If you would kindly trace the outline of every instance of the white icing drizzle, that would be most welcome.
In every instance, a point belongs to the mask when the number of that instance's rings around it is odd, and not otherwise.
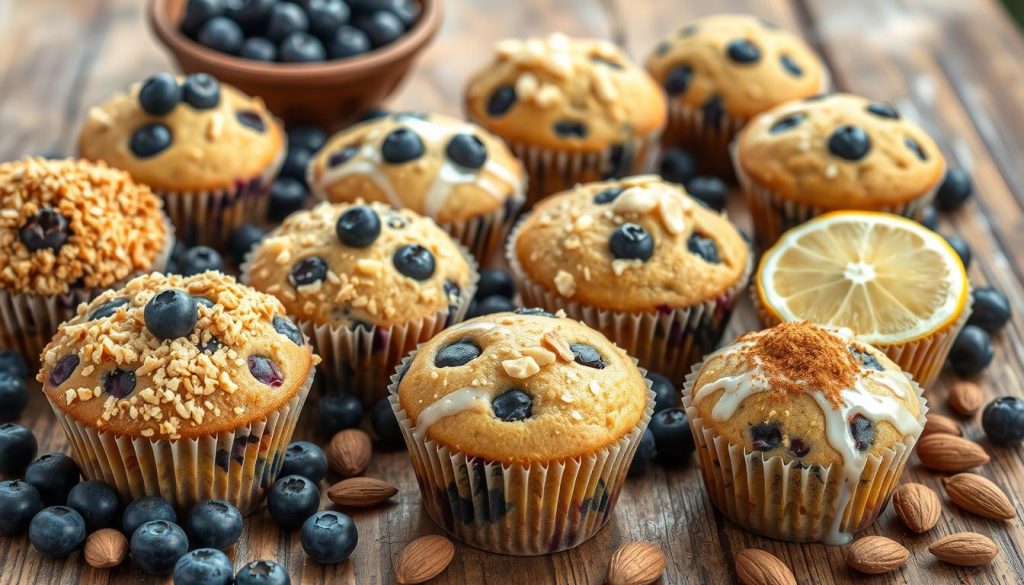
[[[472,409],[478,410],[490,408],[492,390],[475,387],[468,387],[453,392],[428,405],[417,417],[413,434],[417,440],[422,440],[429,428],[438,421],[449,416]]]

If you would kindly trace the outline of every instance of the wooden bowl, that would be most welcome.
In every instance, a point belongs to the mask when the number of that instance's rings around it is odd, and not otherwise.
[[[262,97],[271,111],[287,123],[310,123],[332,130],[355,121],[367,112],[378,106],[399,86],[420,53],[435,35],[442,21],[442,0],[420,0],[422,8],[420,18],[407,33],[395,42],[358,57],[306,64],[266,63],[225,54],[203,46],[184,35],[178,28],[188,0],[149,0],[148,19],[152,30],[173,56],[179,68],[186,73],[206,72],[248,94]]]

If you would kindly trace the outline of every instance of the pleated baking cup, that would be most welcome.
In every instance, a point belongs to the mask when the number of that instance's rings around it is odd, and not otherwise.
[[[507,198],[503,204],[490,213],[470,218],[466,220],[439,224],[449,235],[471,251],[472,255],[477,259],[481,267],[488,267],[495,263],[510,230],[525,202],[525,192],[521,190]]]
[[[51,407],[65,431],[74,456],[86,478],[101,480],[116,488],[124,502],[145,496],[160,496],[175,506],[180,516],[186,514],[196,502],[208,499],[223,499],[237,507],[242,514],[248,514],[259,507],[267,490],[276,479],[315,373],[312,367],[306,381],[293,398],[263,419],[229,431],[193,438],[172,439],[136,437],[106,432],[77,420],[55,405]]]
[[[885,508],[918,439],[913,437],[877,455],[866,455],[866,464],[859,477],[846,479],[842,470],[834,467],[804,466],[795,460],[786,463],[781,456],[765,457],[764,453],[747,451],[743,445],[731,443],[705,425],[692,401],[693,385],[704,364],[703,360],[693,367],[683,387],[682,401],[688,415],[705,487],[711,501],[722,514],[742,528],[769,538],[798,542],[821,542],[834,545],[845,544],[857,533],[873,523]],[[918,420],[923,429],[928,409],[921,386],[910,380],[922,406]]]
[[[750,118],[733,117],[723,113],[717,124],[709,124],[702,108],[695,108],[676,99],[669,100],[667,127],[661,142],[663,148],[681,148],[690,152],[696,157],[700,174],[716,176],[727,179],[733,176],[729,147],[733,139]]]
[[[617,442],[592,454],[540,463],[505,463],[472,456],[423,437],[416,438],[414,425],[398,399],[398,387],[401,376],[417,353],[418,347],[401,362],[388,387],[388,398],[400,426],[420,488],[423,505],[433,520],[451,536],[467,544],[490,552],[519,556],[543,555],[574,548],[594,536],[610,519],[640,439],[652,416],[655,396],[649,379],[647,404],[639,422]]]

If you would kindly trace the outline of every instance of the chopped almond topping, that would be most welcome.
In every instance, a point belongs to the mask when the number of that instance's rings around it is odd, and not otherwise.
[[[513,378],[520,379],[526,379],[536,374],[540,371],[540,367],[533,357],[526,356],[518,359],[510,359],[502,361],[502,366],[507,375]]]

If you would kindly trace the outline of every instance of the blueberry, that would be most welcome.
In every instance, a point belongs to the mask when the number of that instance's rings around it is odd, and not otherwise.
[[[317,435],[324,438],[330,438],[340,431],[346,429],[360,427],[364,411],[362,404],[356,396],[349,393],[341,392],[328,394],[320,398],[315,419],[315,427]]]
[[[517,103],[517,97],[514,86],[510,85],[505,85],[497,88],[488,99],[486,106],[486,112],[492,117],[499,117],[504,115]]]
[[[851,125],[843,125],[836,129],[831,135],[828,142],[828,147],[831,153],[838,157],[852,161],[860,160],[867,155],[871,147],[871,140],[867,133],[860,127]]]
[[[218,271],[223,272],[224,268],[224,263],[220,254],[215,250],[207,246],[196,246],[189,249],[185,254],[183,260],[178,268],[181,275],[186,276],[190,276],[202,273],[208,271]]]
[[[286,569],[277,562],[266,560],[257,560],[249,563],[243,566],[236,575],[234,585],[290,585],[291,581]]]
[[[67,505],[78,512],[84,520],[87,532],[92,532],[112,525],[120,510],[120,499],[116,490],[105,482],[97,480],[89,480],[81,483],[73,487],[67,496]]]
[[[178,559],[173,570],[173,585],[228,585],[232,584],[233,568],[231,561],[226,554],[214,548],[200,548],[186,553]]]
[[[782,442],[782,433],[779,424],[775,422],[761,422],[749,427],[752,450],[764,452],[773,450],[779,447]]]
[[[420,4],[411,0],[385,0],[388,11],[396,15],[406,29],[407,29],[416,23],[420,15],[421,9]]]
[[[221,88],[219,81],[210,75],[205,73],[198,73],[187,76],[183,84],[183,101],[196,109],[201,110],[216,108],[220,101]]]
[[[512,388],[493,399],[492,406],[493,411],[496,417],[505,422],[512,422],[526,419],[532,415],[532,397],[523,390],[516,388]]]
[[[697,175],[697,163],[695,158],[691,152],[687,150],[679,148],[670,148],[665,151],[662,157],[659,168],[659,173],[664,180],[679,184],[685,184]]]
[[[875,356],[865,351],[861,351],[854,346],[849,346],[849,350],[854,357],[864,368],[879,371],[884,371],[885,369]]]
[[[384,161],[393,164],[402,164],[416,159],[424,155],[424,145],[419,136],[411,129],[403,127],[393,131],[386,136],[381,146],[381,154]]]
[[[280,316],[274,316],[272,320],[272,325],[276,332],[284,336],[297,345],[301,346],[305,345],[305,340],[303,334],[293,322],[286,317]]]
[[[373,429],[381,445],[387,448],[397,448],[403,445],[404,441],[399,424],[389,401],[387,398],[381,398],[374,406],[371,412],[370,418]]]
[[[6,422],[0,424],[0,474],[7,475],[13,475],[20,474],[30,463],[35,457],[38,448],[37,441],[32,432],[25,426],[14,423]]]
[[[239,52],[239,56],[247,59],[266,62],[273,62],[277,60],[277,46],[267,38],[263,37],[251,37],[245,41]]]
[[[737,39],[729,42],[726,51],[728,56],[732,61],[743,64],[755,63],[760,60],[761,54],[760,48],[748,39]]]
[[[965,239],[958,235],[947,235],[949,236],[944,236],[947,242],[960,258],[965,268],[969,268],[972,258],[972,253],[968,244]]]
[[[23,378],[17,377],[8,372],[0,371],[0,422],[6,422],[15,420],[20,417],[27,404],[28,396],[26,383]]]
[[[803,71],[799,64],[788,55],[784,54],[780,57],[780,63],[784,70],[794,77],[802,77]]]
[[[612,203],[626,190],[622,188],[612,187],[611,188],[607,188],[600,191],[593,197],[593,202],[600,205]]]
[[[226,0],[225,15],[234,20],[250,32],[259,27],[264,25],[272,7],[277,0]]]
[[[188,540],[182,528],[170,522],[163,520],[154,520],[145,523],[138,527],[132,534],[129,546],[132,558],[142,571],[150,575],[167,575],[172,572],[177,562],[188,550]]]
[[[165,125],[158,123],[148,123],[137,129],[132,135],[130,141],[130,147],[133,153],[139,158],[148,158],[158,154],[169,147],[173,141],[171,130]]]
[[[325,261],[321,258],[316,256],[312,256],[303,259],[294,264],[289,273],[288,279],[291,285],[296,288],[325,280],[327,276],[328,268]]]
[[[194,37],[204,23],[214,17],[221,16],[224,10],[224,0],[189,0],[186,6],[185,14],[182,20],[181,29],[187,36]]]
[[[712,95],[702,104],[701,108],[704,119],[703,122],[706,127],[715,128],[721,128],[725,113],[723,98],[719,95]]]
[[[348,145],[328,155],[327,164],[331,168],[339,166],[347,162],[353,158],[360,152],[358,146]]]
[[[29,527],[31,520],[44,508],[39,494],[35,487],[22,480],[7,480],[0,482],[0,534],[10,536],[24,533]]]
[[[38,490],[43,501],[47,505],[61,505],[66,503],[68,494],[79,481],[80,469],[77,463],[65,454],[59,453],[49,453],[41,456],[32,461],[26,469],[24,479]]]
[[[326,57],[326,51],[322,43],[314,36],[304,32],[294,32],[286,37],[281,43],[279,47],[278,53],[280,61],[291,63],[314,62],[323,61]]]
[[[28,374],[27,364],[24,358],[17,351],[7,348],[0,348],[0,371],[8,372],[18,377],[25,378]]]
[[[689,252],[701,258],[706,262],[712,264],[720,264],[721,260],[717,247],[713,240],[702,235],[695,233],[688,238],[687,245]]]
[[[300,148],[310,152],[315,152],[321,149],[327,141],[327,134],[323,129],[317,126],[309,125],[295,125],[288,128],[287,133],[289,148]]]
[[[266,126],[264,119],[260,113],[254,110],[239,110],[235,112],[236,118],[240,124],[258,133],[262,133],[266,131]]]
[[[686,461],[694,449],[694,443],[687,416],[681,408],[675,407],[660,411],[654,414],[649,424],[649,429],[654,437],[656,450],[661,460],[669,464],[677,464]]]
[[[380,47],[391,43],[400,38],[405,31],[405,27],[401,20],[392,12],[384,11],[379,11],[357,19],[354,24],[368,36],[374,48]]]
[[[310,26],[309,18],[304,10],[298,5],[291,2],[280,2],[273,5],[268,16],[265,31],[268,38],[274,42],[280,42],[293,33],[308,31]]]
[[[883,118],[892,119],[899,119],[900,117],[899,112],[890,104],[885,102],[877,101],[871,103],[866,107],[866,111],[872,114]]]
[[[485,164],[488,155],[486,147],[479,137],[472,134],[460,133],[453,136],[448,143],[446,149],[447,156],[455,163],[463,167],[471,169],[479,169]]]
[[[807,455],[811,451],[811,447],[807,442],[800,438],[794,437],[790,437],[788,452],[792,457],[801,458]]]
[[[333,59],[341,59],[355,56],[368,52],[372,47],[370,39],[364,31],[349,25],[340,26],[329,40],[328,44],[330,57]]]
[[[667,72],[663,85],[669,96],[676,96],[685,93],[688,89],[693,77],[693,69],[688,65],[682,64],[674,67]]]
[[[304,206],[309,194],[303,183],[292,178],[280,177],[271,185],[270,196],[267,214],[269,221],[280,222],[293,213],[302,209]]]
[[[938,214],[934,205],[928,205],[922,210],[919,222],[925,227],[933,231],[937,231],[938,227]]]
[[[29,251],[33,252],[44,249],[59,250],[67,240],[70,235],[70,230],[67,220],[56,209],[45,207],[38,211],[36,215],[29,217],[19,231],[19,238]]]
[[[163,340],[175,339],[189,336],[194,329],[198,319],[197,305],[196,300],[184,291],[176,289],[166,289],[152,297],[146,305],[144,311],[144,318],[147,329],[157,338]]]
[[[994,356],[991,339],[988,333],[980,327],[968,324],[961,331],[953,343],[949,356],[949,363],[957,373],[963,376],[974,374],[980,372],[990,364]]]
[[[677,394],[676,388],[670,379],[658,373],[652,372],[647,372],[647,378],[652,381],[652,389],[655,393],[655,400],[654,411],[656,412],[675,407],[677,402],[676,398]]]
[[[574,356],[575,362],[584,366],[596,369],[602,369],[607,366],[600,354],[595,348],[588,345],[580,343],[573,343],[569,346]]]
[[[434,363],[436,367],[442,368],[463,366],[481,355],[481,349],[469,339],[462,339],[448,345],[440,349],[435,356]]]
[[[65,506],[51,506],[37,513],[32,519],[29,526],[29,542],[42,554],[56,558],[64,558],[82,546],[86,537],[86,530],[85,523],[80,514],[74,510]]]
[[[297,475],[303,476],[315,483],[327,476],[327,460],[324,451],[315,444],[305,441],[294,441],[288,445],[285,451],[284,461],[279,473],[280,476]]]
[[[171,523],[177,523],[177,516],[173,507],[165,500],[156,496],[145,496],[134,500],[126,506],[122,516],[122,527],[125,535],[132,535],[138,527],[150,521],[161,520]]]
[[[436,267],[434,255],[424,246],[417,244],[407,244],[398,249],[393,256],[393,264],[400,273],[410,278],[421,281],[430,279],[434,274]]]
[[[187,519],[188,532],[191,538],[193,547],[225,550],[234,545],[239,539],[242,532],[242,516],[237,508],[227,501],[218,499],[200,501],[192,507]]]
[[[973,192],[973,183],[969,174],[959,168],[951,168],[946,171],[944,179],[936,194],[935,204],[941,211],[950,212],[956,210],[970,198]]]
[[[219,52],[230,54],[235,54],[239,52],[244,42],[244,34],[239,24],[224,16],[217,16],[206,21],[200,28],[196,38],[199,43]]]
[[[695,198],[713,210],[720,212],[725,208],[726,204],[728,189],[724,181],[718,177],[708,176],[697,176],[688,181],[685,186],[688,194]]]
[[[1004,396],[991,401],[985,408],[982,415],[982,426],[989,439],[994,443],[1001,446],[1012,446],[1020,443],[1024,438],[1024,400],[1015,396]]]
[[[582,139],[586,137],[588,129],[584,122],[573,120],[560,120],[555,122],[552,129],[555,135],[565,138],[575,138]]]
[[[478,296],[471,304],[467,312],[466,319],[497,313],[514,311],[516,307],[512,300],[502,295],[494,295],[481,298]]]
[[[88,316],[88,320],[94,320],[111,316],[115,314],[120,307],[128,305],[130,301],[128,298],[121,297],[110,300],[98,307]]]
[[[645,474],[648,469],[652,460],[656,453],[656,448],[654,434],[649,428],[644,431],[641,437],[634,455],[628,470],[628,475],[633,476]]]
[[[616,259],[636,260],[647,261],[654,253],[654,241],[650,234],[641,226],[631,223],[624,223],[613,232],[609,242],[609,247],[612,254]]]
[[[307,0],[305,8],[309,17],[310,27],[313,33],[327,43],[332,35],[342,26],[347,24],[351,15],[350,7],[341,0]]]
[[[924,150],[922,146],[914,139],[910,137],[905,137],[904,141],[904,145],[916,155],[919,160],[924,161],[928,160],[928,154]]]
[[[284,383],[283,374],[277,364],[267,357],[258,355],[253,355],[248,357],[247,364],[248,368],[251,374],[257,381],[274,388],[279,387]]]
[[[166,73],[150,76],[142,85],[138,96],[139,104],[143,111],[154,116],[162,116],[172,111],[182,99],[182,89],[173,75]]]
[[[516,286],[511,276],[507,271],[496,268],[490,268],[481,271],[477,286],[476,295],[479,298],[484,298],[495,295],[501,296],[510,299],[514,298],[516,291]]]
[[[1001,291],[991,287],[980,287],[972,290],[973,304],[972,312],[968,320],[968,324],[976,325],[991,334],[995,333],[1004,327],[1011,317],[1011,307],[1007,298]]]
[[[867,450],[875,441],[876,435],[876,428],[874,423],[861,414],[855,414],[849,421],[849,426],[851,434],[855,442],[855,447],[858,451],[863,452]]]
[[[249,223],[241,226],[233,231],[229,236],[227,244],[228,252],[235,264],[240,265],[243,263],[246,254],[256,246],[266,236],[266,230],[254,224]]]
[[[304,551],[315,561],[322,564],[337,564],[347,559],[355,549],[358,541],[358,534],[355,524],[349,516],[337,511],[324,511],[311,516],[303,523],[301,531],[301,543]]]
[[[377,213],[370,207],[366,205],[359,205],[349,209],[342,213],[337,222],[335,231],[340,241],[347,246],[357,248],[365,248],[371,245],[377,239],[381,232],[381,222]]]
[[[802,113],[794,113],[783,117],[776,121],[769,129],[769,134],[782,134],[800,125],[806,117],[806,115]]]
[[[315,483],[302,476],[296,475],[290,475],[278,479],[268,492],[267,507],[270,515],[280,527],[287,529],[295,529],[302,525],[306,520],[318,511],[320,500],[320,493]]]

